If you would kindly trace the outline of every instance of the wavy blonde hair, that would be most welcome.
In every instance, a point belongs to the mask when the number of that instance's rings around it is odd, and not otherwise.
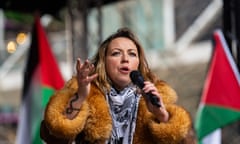
[[[111,87],[111,82],[108,76],[107,76],[105,68],[106,68],[105,62],[107,53],[108,47],[112,40],[117,38],[122,37],[127,38],[133,41],[137,48],[139,57],[139,65],[138,69],[142,74],[145,80],[148,80],[154,83],[157,81],[157,77],[150,69],[144,53],[144,50],[140,43],[138,39],[130,29],[126,28],[121,28],[111,35],[105,40],[101,43],[96,54],[95,55],[92,60],[93,65],[94,63],[95,69],[93,73],[98,73],[98,75],[97,79],[94,80],[94,84],[99,87],[102,91],[103,93],[105,89],[106,90],[109,91]]]

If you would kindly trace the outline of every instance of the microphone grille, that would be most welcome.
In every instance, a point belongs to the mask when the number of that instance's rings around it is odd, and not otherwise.
[[[139,71],[135,70],[130,73],[130,77],[134,85],[135,83],[138,87],[143,88],[144,86],[144,80],[142,75]]]

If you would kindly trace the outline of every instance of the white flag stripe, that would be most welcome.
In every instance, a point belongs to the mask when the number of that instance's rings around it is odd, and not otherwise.
[[[29,130],[28,132],[29,128],[29,124],[27,123],[28,115],[28,107],[26,106],[26,102],[23,102],[21,107],[20,108],[19,117],[18,124],[17,133],[16,140],[16,144],[30,144],[30,139]]]
[[[203,144],[221,144],[221,128],[217,129],[205,137],[203,138],[202,143]]]

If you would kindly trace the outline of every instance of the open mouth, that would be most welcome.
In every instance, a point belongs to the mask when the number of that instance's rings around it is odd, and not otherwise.
[[[121,70],[119,71],[126,73],[130,71],[131,70],[127,67],[123,67],[119,69]]]

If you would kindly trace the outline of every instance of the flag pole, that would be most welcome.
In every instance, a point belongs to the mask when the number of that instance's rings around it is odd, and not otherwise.
[[[240,21],[239,16],[240,12],[239,7],[240,9],[240,1],[236,0],[223,0],[223,13],[222,17],[223,21],[223,30],[224,36],[226,40],[227,44],[234,59],[236,64],[237,64],[238,71],[240,71],[240,27],[239,29]],[[234,44],[232,43],[235,42]]]
[[[238,0],[233,1],[235,2],[234,7],[235,5],[234,12],[235,19],[236,35],[236,61],[238,69],[239,72],[240,70],[240,26],[239,28],[240,22],[239,16],[240,12],[240,8],[239,10],[240,6],[240,1]]]

